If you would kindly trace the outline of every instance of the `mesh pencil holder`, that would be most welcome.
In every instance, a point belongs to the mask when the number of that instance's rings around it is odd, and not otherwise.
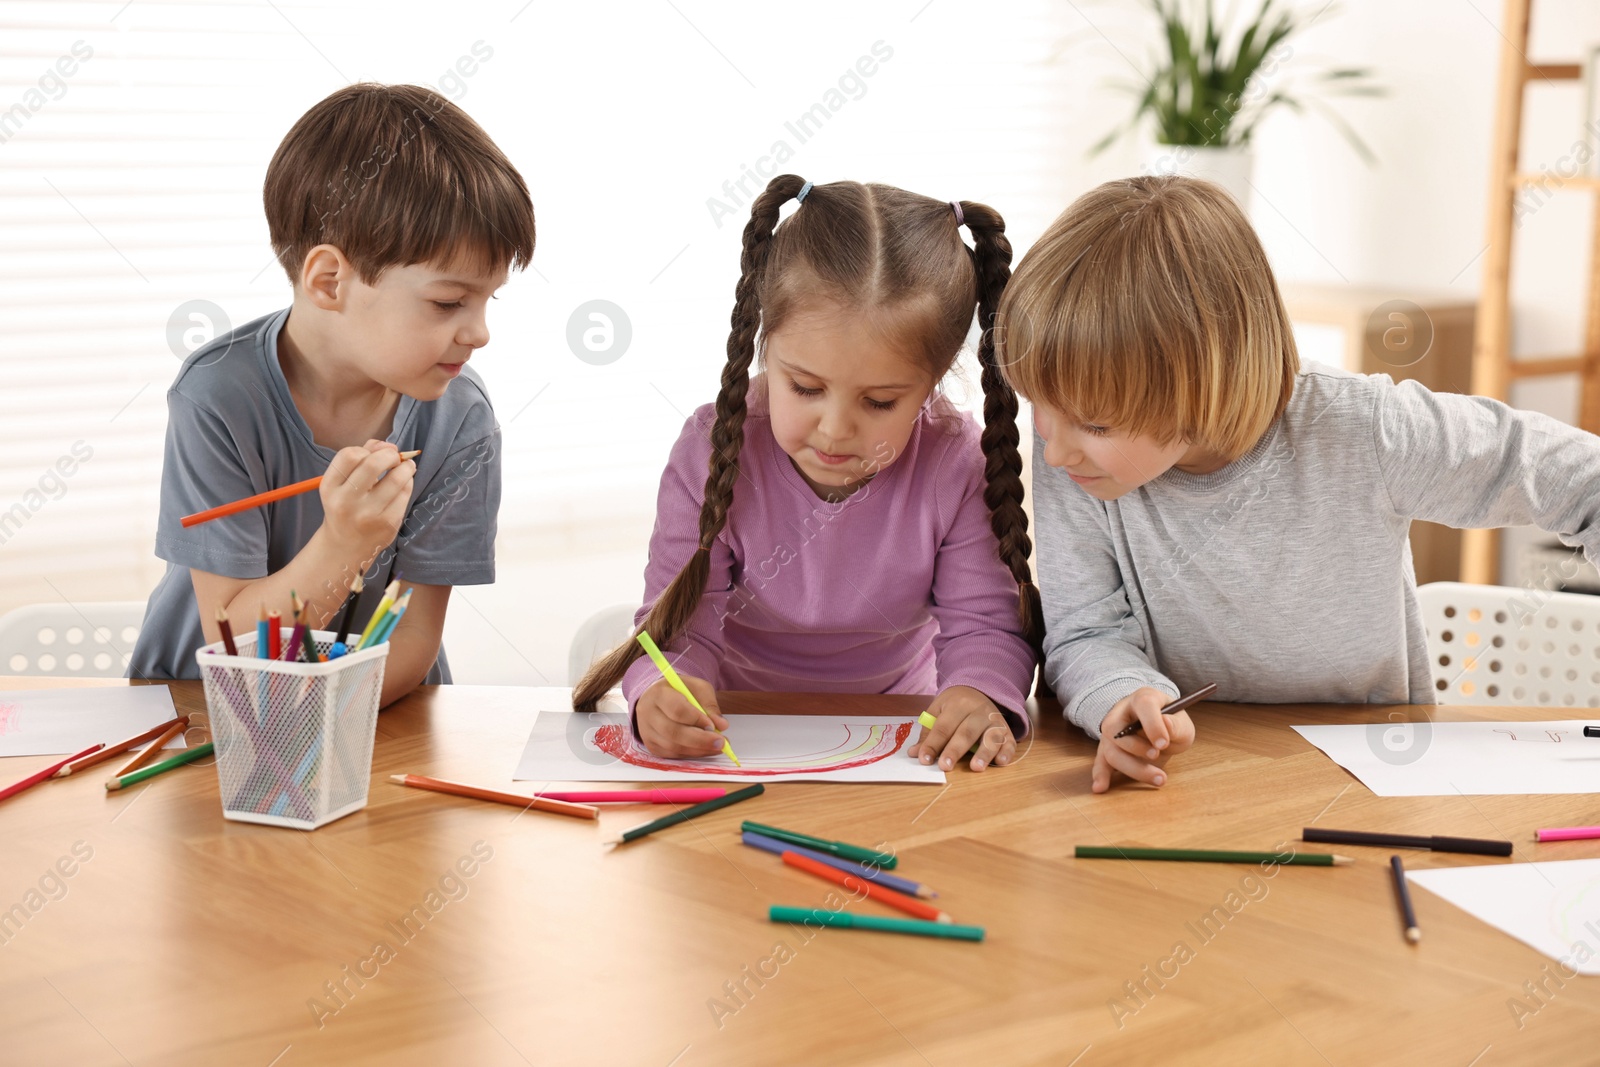
[[[256,633],[246,631],[236,638],[237,656],[227,656],[219,643],[197,651],[216,751],[223,812],[226,819],[312,830],[367,805],[377,715],[388,647],[386,642],[318,664],[256,658]],[[306,636],[315,651],[325,654],[337,635],[313,630]],[[286,649],[291,631],[285,627],[281,642]]]

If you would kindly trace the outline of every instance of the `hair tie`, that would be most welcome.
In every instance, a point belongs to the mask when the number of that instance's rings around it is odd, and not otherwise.
[[[797,203],[802,203],[813,187],[813,183],[807,180],[796,195]]]
[[[953,208],[958,227],[964,225],[964,213],[959,202],[955,201],[951,201],[949,205]]]

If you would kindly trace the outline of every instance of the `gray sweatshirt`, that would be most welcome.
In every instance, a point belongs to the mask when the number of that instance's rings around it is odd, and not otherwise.
[[[1434,703],[1428,657],[1407,534],[1413,518],[1463,528],[1536,524],[1600,562],[1600,438],[1550,418],[1480,397],[1432,392],[1416,384],[1310,364],[1303,368],[1286,411],[1248,454],[1210,475],[1191,475],[1175,468],[1115,501],[1100,502],[1044,462],[1042,440],[1035,434],[1033,473],[1039,580],[1047,623],[1045,673],[1072,721],[1095,737],[1112,704],[1144,685],[1176,695],[1215,681],[1220,702]]]

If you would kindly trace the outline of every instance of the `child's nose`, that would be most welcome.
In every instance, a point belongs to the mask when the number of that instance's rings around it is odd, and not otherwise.
[[[818,424],[818,430],[831,444],[848,440],[852,432],[852,427],[847,413],[841,409],[829,406],[824,409]]]

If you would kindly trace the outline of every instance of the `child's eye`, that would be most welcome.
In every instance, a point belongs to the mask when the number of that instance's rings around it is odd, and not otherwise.
[[[881,401],[868,397],[866,400],[868,405],[873,409],[879,411],[888,411],[893,410],[896,405],[896,401]]]
[[[792,390],[795,394],[804,397],[814,397],[820,395],[823,389],[819,388],[809,388],[803,387],[798,383],[791,379],[789,383]]]
[[[461,308],[464,304],[458,300],[453,302],[432,301],[437,308],[446,311]]]
[[[1095,425],[1084,425],[1083,428],[1086,432],[1094,436],[1104,436],[1110,432],[1108,427]]]

